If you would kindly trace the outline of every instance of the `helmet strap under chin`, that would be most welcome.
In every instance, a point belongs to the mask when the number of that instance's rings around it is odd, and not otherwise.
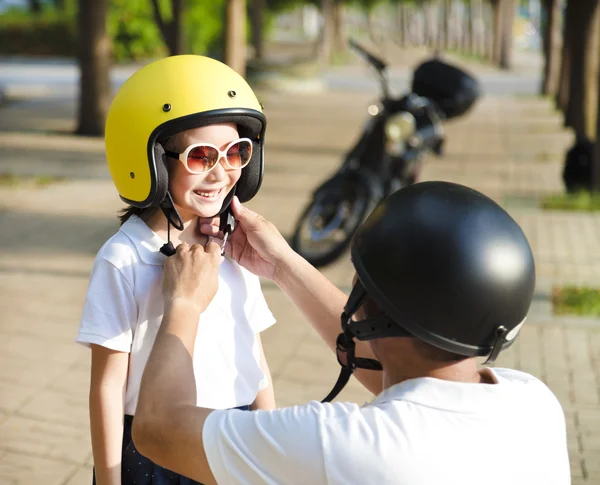
[[[172,224],[177,229],[181,231],[184,227],[180,216],[174,204],[171,196],[169,192],[167,192],[166,197],[160,205],[160,207],[167,220],[167,243],[162,246],[160,250],[161,253],[168,257],[174,255],[176,251],[170,239],[170,228]]]
[[[171,225],[181,231],[184,227],[180,216],[173,202],[171,195],[168,191],[160,207],[167,220],[167,242],[161,247],[160,252],[168,257],[174,255],[176,251],[170,239],[170,229]],[[219,230],[224,234],[223,250],[224,252],[225,245],[229,236],[233,231],[235,227],[235,220],[230,205],[236,191],[236,186],[231,190],[227,195],[218,214],[212,217],[220,216],[220,221]]]

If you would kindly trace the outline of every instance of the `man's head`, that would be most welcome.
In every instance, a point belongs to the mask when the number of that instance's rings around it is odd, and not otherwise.
[[[509,346],[515,339],[531,305],[535,281],[534,259],[528,241],[517,223],[497,204],[479,192],[460,185],[444,182],[425,182],[401,189],[380,203],[354,236],[351,251],[357,278],[345,312],[355,314],[356,323],[347,324],[347,331],[360,340],[373,340],[374,349],[379,355],[389,336],[404,339],[434,360],[451,361],[464,357],[487,356],[492,362],[501,350]],[[387,316],[370,326],[359,321],[370,318],[378,313]]]
[[[409,336],[406,337],[394,337],[380,338],[369,341],[370,346],[378,361],[382,363],[384,369],[390,365],[394,365],[396,356],[401,356],[405,361],[408,357],[412,360],[417,358],[430,367],[445,366],[461,362],[469,357],[458,354],[429,344],[422,340]],[[355,319],[358,321],[369,319],[383,315],[385,314],[368,294],[365,296],[362,304],[355,314]],[[355,275],[353,285],[357,283],[358,279]]]

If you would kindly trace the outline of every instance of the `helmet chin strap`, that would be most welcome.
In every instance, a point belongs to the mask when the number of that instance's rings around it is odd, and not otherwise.
[[[173,202],[170,192],[169,191],[160,206],[167,220],[167,242],[161,247],[160,252],[168,257],[174,255],[176,251],[170,239],[170,229],[171,225],[181,232],[184,227],[181,218]],[[224,233],[223,248],[223,252],[228,238],[235,228],[235,220],[230,205],[236,191],[236,186],[231,190],[227,195],[219,212],[212,217],[220,216],[220,221],[219,230]]]
[[[340,374],[333,388],[330,392],[321,402],[330,402],[340,393],[347,384],[355,369],[359,368],[371,370],[382,370],[381,364],[377,361],[373,359],[358,358],[355,354],[355,346],[354,335],[351,328],[352,322],[352,317],[363,303],[366,293],[359,280],[352,290],[341,317],[342,334],[341,332],[336,341],[336,353],[338,362],[341,366]]]

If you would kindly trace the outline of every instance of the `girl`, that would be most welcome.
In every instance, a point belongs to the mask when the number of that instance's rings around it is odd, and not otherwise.
[[[106,123],[106,148],[108,165],[119,196],[130,205],[122,214],[120,230],[105,243],[98,253],[92,270],[77,341],[91,347],[90,421],[94,462],[94,482],[99,485],[136,484],[192,484],[196,482],[159,467],[138,453],[131,439],[131,426],[134,418],[141,377],[163,314],[161,280],[164,261],[179,243],[206,244],[206,237],[199,232],[200,220],[220,214],[226,239],[233,225],[228,206],[234,193],[244,201],[252,198],[260,186],[263,170],[263,141],[266,122],[260,104],[243,78],[222,63],[205,57],[185,55],[166,58],[147,65],[132,76],[120,89],[112,103]],[[219,291],[200,319],[193,364],[198,406],[211,408],[273,409],[275,405],[272,385],[259,334],[274,323],[257,278],[228,258],[223,258],[219,272]]]

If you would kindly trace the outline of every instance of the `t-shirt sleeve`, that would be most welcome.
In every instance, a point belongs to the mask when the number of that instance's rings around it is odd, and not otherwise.
[[[247,317],[254,332],[259,333],[265,330],[275,324],[276,320],[269,308],[262,290],[260,280],[258,276],[248,273],[246,280],[249,287],[249,293],[252,297],[249,302],[249,308],[247,312]]]
[[[76,342],[86,345],[95,344],[117,351],[130,352],[133,336],[133,332],[137,319],[137,307],[132,288],[118,268],[105,259],[99,258],[95,262],[91,275]]]
[[[242,483],[250,485],[267,484],[310,484],[327,483],[327,476],[324,458],[323,441],[321,435],[321,421],[334,412],[348,412],[341,403],[326,405],[314,402],[301,406],[297,406],[271,411],[242,411],[236,410],[214,411],[208,418],[204,425],[203,436],[204,447],[211,470],[219,485],[230,485]]]

